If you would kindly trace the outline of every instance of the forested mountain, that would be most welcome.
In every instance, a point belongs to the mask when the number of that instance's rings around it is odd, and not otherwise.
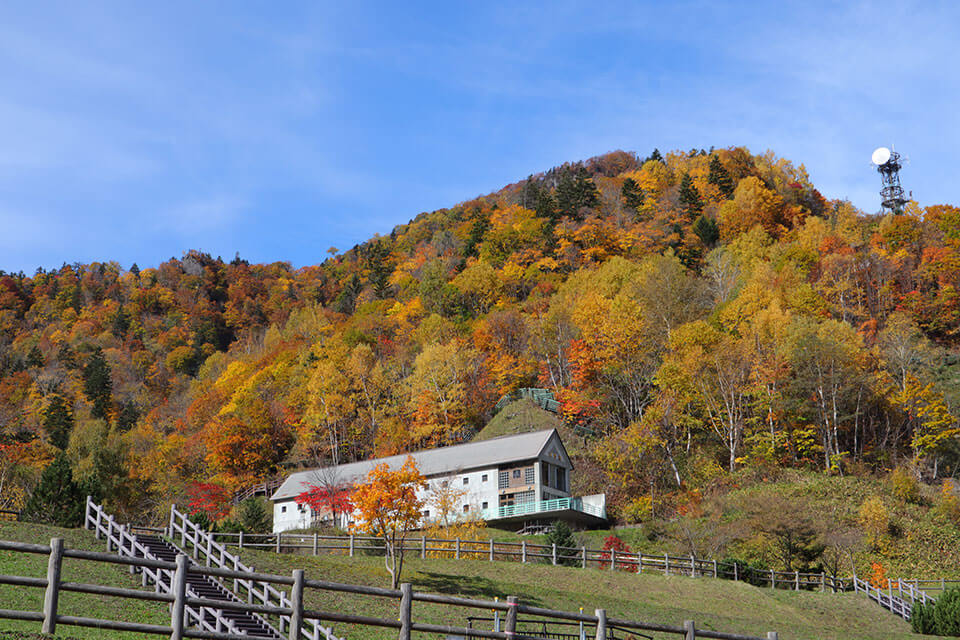
[[[958,473],[960,320],[960,208],[911,204],[901,216],[869,216],[844,201],[823,198],[802,168],[773,155],[732,148],[639,156],[619,151],[531,176],[490,195],[416,217],[388,233],[308,267],[223,260],[193,251],[152,268],[97,263],[0,276],[0,508],[19,508],[45,467],[63,450],[76,476],[97,486],[114,508],[129,513],[163,509],[193,482],[216,482],[231,490],[289,467],[351,460],[468,440],[486,423],[499,396],[532,385],[554,390],[565,422],[593,430],[579,476],[580,490],[608,489],[616,516],[629,521],[680,509],[702,485],[743,468],[799,467],[837,474],[903,467],[929,479]]]

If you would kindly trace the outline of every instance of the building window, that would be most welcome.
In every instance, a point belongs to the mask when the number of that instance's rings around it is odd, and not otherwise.
[[[566,469],[562,467],[557,467],[556,472],[556,488],[562,491],[566,491]]]
[[[549,486],[549,463],[541,462],[541,484],[544,486]]]
[[[534,484],[535,480],[535,471],[533,466],[524,469],[524,479],[525,483],[530,485]]]
[[[514,469],[512,474],[514,479],[518,479],[522,477],[522,470],[520,469]]]
[[[282,506],[281,507],[281,513],[285,513],[287,510],[287,509],[286,505]]]
[[[422,513],[423,518],[428,519],[430,516],[430,511],[428,510],[424,510]]]
[[[463,511],[464,513],[468,513],[469,511],[469,506],[468,504],[464,504],[463,507]]]
[[[509,471],[500,471],[498,475],[498,489],[506,489],[509,485]]]
[[[488,480],[488,475],[486,474],[482,474],[481,482],[487,482]]]
[[[464,477],[463,480],[463,484],[464,486],[468,485],[469,481],[469,479],[468,477]]]
[[[482,509],[486,510],[487,508],[488,510],[488,502],[486,501],[485,500],[482,504]]]

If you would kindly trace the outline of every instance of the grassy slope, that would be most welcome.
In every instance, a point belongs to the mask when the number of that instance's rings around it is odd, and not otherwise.
[[[117,619],[120,614],[123,619],[152,624],[169,624],[169,615],[165,604],[66,592],[61,592],[58,610],[63,615],[75,615],[105,619]],[[0,539],[47,545],[52,537],[64,538],[66,547],[96,551],[106,551],[103,542],[95,540],[91,532],[80,529],[64,529],[41,525],[11,522],[0,522]],[[137,588],[141,582],[139,576],[131,576],[126,567],[67,558],[63,561],[62,580],[129,588]],[[47,556],[0,551],[0,574],[46,577]],[[42,611],[43,589],[0,585],[0,608],[37,611]],[[59,634],[85,640],[116,640],[128,638],[156,638],[145,634],[127,633],[60,625],[57,630]],[[39,632],[41,623],[0,619],[0,630],[12,631]]]
[[[742,583],[569,568],[473,560],[422,560],[408,557],[404,578],[417,590],[491,599],[516,594],[525,603],[565,610],[604,608],[613,616],[678,625],[688,618],[705,628],[766,636],[766,631],[777,630],[782,638],[833,638],[896,639],[919,638],[910,632],[908,624],[858,595],[840,595],[760,589]],[[381,586],[390,583],[381,558],[332,556],[313,557],[244,551],[244,560],[264,571],[286,575],[295,568],[304,568],[308,578]],[[391,618],[397,615],[396,603],[380,599],[308,590],[308,607],[320,610],[349,612]],[[488,613],[415,603],[415,620],[463,626],[468,615],[490,616]],[[352,639],[393,637],[391,631],[335,625],[336,632]]]

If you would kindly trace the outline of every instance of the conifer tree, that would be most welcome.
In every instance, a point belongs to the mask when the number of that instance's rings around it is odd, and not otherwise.
[[[709,247],[716,243],[719,238],[719,227],[715,221],[701,214],[694,223],[692,229],[704,244]]]
[[[574,549],[579,546],[569,526],[566,522],[558,520],[554,523],[553,527],[546,536],[546,544],[551,545],[555,544],[557,549],[557,560],[558,564],[568,565],[573,566],[577,564],[577,560],[576,556],[572,555],[570,549]]]
[[[110,368],[105,359],[101,350],[98,346],[94,351],[83,371],[84,387],[85,396],[94,404],[90,414],[95,418],[107,419],[111,402],[112,390],[112,384]]]
[[[621,197],[625,206],[635,211],[639,209],[644,204],[645,196],[644,191],[640,187],[636,181],[628,177],[625,180],[621,189]]]
[[[684,173],[679,188],[679,201],[688,218],[693,219],[702,211],[703,206],[703,202],[699,192],[696,188],[688,173]]]
[[[729,174],[720,161],[718,156],[714,154],[711,157],[708,170],[708,183],[715,185],[727,199],[732,198],[735,188],[733,181]]]
[[[76,527],[81,524],[85,508],[85,492],[83,487],[74,481],[69,462],[65,454],[60,452],[53,462],[44,469],[39,483],[30,496],[21,514],[24,521],[48,524],[64,527]]]
[[[27,354],[26,364],[28,368],[39,368],[45,366],[45,359],[41,351],[37,345],[34,345]]]
[[[568,169],[562,173],[557,189],[557,203],[560,216],[579,220],[583,219],[582,209],[587,209],[595,207],[599,204],[599,191],[585,168],[581,166],[576,171]]]
[[[657,147],[655,148],[651,154],[644,162],[651,161],[655,161],[663,163],[663,158]]]
[[[65,450],[69,441],[70,434],[74,426],[74,420],[71,412],[64,399],[59,395],[54,395],[44,412],[44,429],[51,444],[61,450]]]

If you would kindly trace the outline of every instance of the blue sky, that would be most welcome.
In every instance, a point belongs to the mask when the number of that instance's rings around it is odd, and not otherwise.
[[[2,3],[0,14],[0,270],[15,271],[97,260],[149,266],[193,248],[229,259],[237,252],[251,261],[289,260],[296,266],[321,262],[330,246],[346,249],[421,212],[455,204],[554,165],[619,149],[638,151],[745,145],[756,153],[768,149],[805,166],[826,198],[847,198],[868,212],[879,209],[879,177],[868,162],[873,147],[892,143],[911,159],[901,178],[922,205],[960,201],[954,150],[960,149],[960,82],[956,48],[960,11],[952,3],[616,3],[545,3],[246,2]]]

